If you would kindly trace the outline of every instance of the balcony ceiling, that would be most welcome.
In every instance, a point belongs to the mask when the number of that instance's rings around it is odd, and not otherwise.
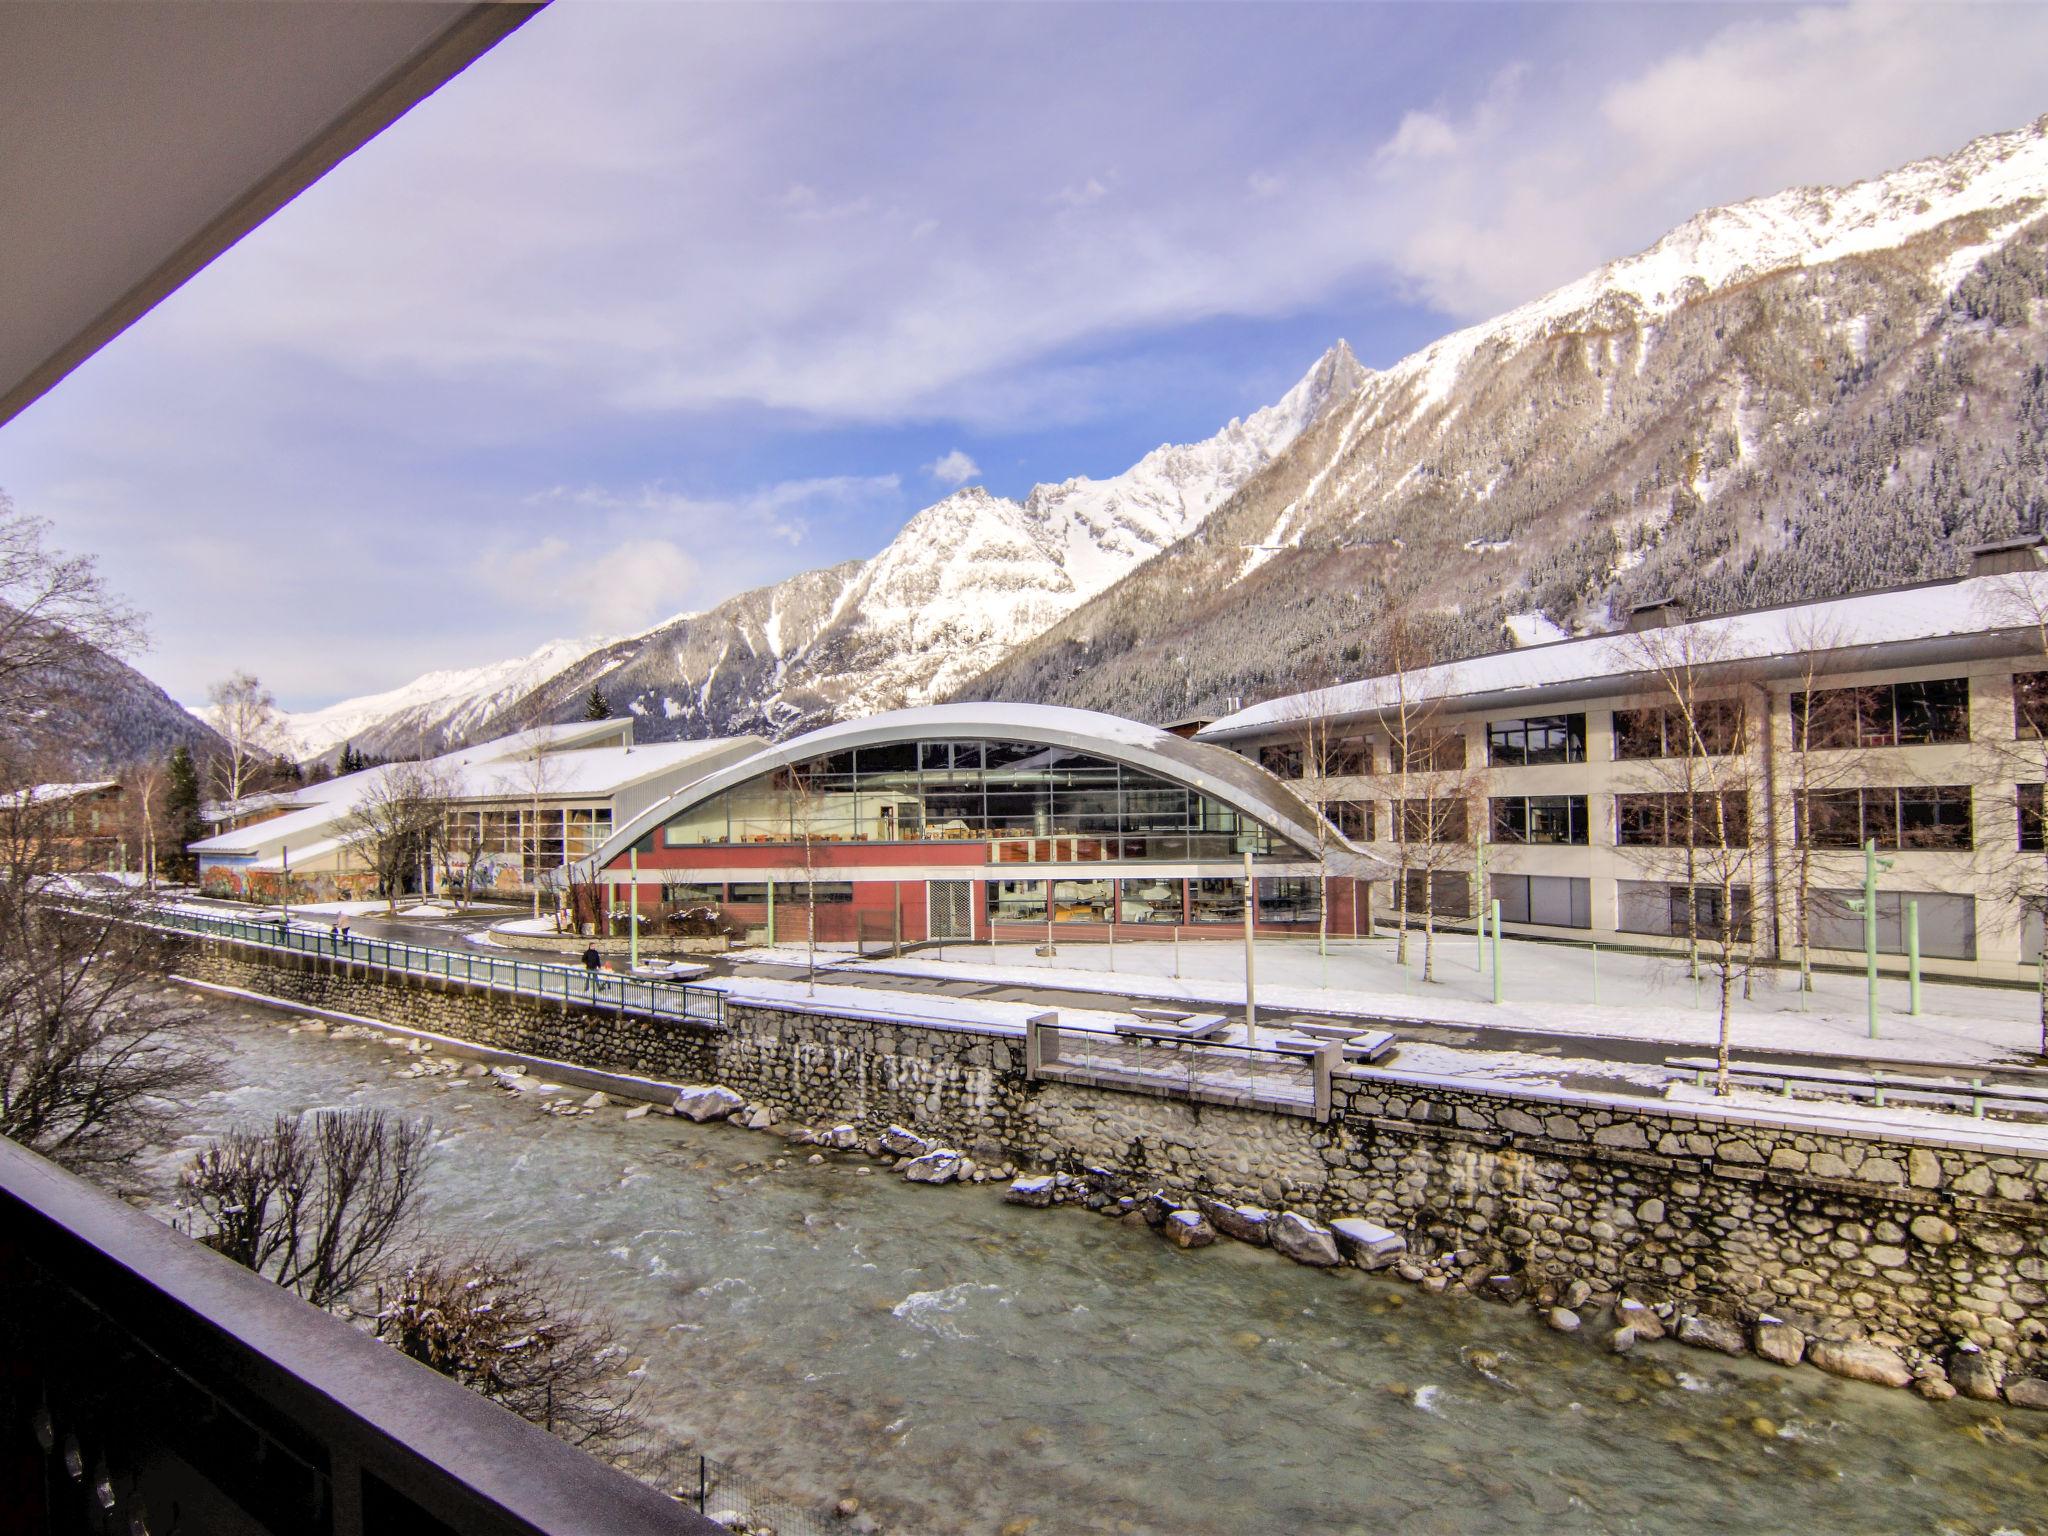
[[[0,426],[255,226],[527,19],[538,5],[437,3],[432,0],[356,0],[348,5],[247,0],[232,5],[111,0],[106,3],[0,3]]]

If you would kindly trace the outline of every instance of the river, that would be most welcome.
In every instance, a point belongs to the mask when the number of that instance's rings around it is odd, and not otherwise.
[[[182,1159],[209,1135],[285,1111],[360,1104],[431,1118],[440,1133],[428,1186],[430,1227],[539,1255],[609,1312],[644,1367],[640,1403],[660,1429],[808,1505],[851,1494],[892,1533],[1136,1533],[1795,1532],[2048,1532],[2048,1416],[1958,1403],[1932,1409],[1909,1395],[1660,1344],[1617,1359],[1590,1337],[1552,1334],[1528,1311],[1429,1295],[1375,1275],[1315,1272],[1230,1242],[1190,1253],[1081,1211],[1011,1208],[995,1187],[915,1187],[853,1155],[813,1166],[771,1136],[659,1117],[555,1117],[481,1079],[399,1075],[415,1059],[387,1045],[298,1031],[284,1014],[220,1005],[230,1081],[195,1106],[189,1137],[149,1159],[154,1186],[168,1192]]]

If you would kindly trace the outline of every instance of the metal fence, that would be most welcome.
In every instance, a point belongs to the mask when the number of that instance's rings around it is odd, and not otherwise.
[[[153,926],[349,964],[430,977],[526,996],[649,1016],[716,1024],[724,1022],[724,995],[718,990],[662,980],[586,971],[583,967],[522,960],[374,938],[341,935],[329,929],[288,926],[280,921],[261,921],[156,908],[143,919]]]

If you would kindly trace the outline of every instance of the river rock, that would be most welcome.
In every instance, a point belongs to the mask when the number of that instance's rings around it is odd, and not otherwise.
[[[644,1118],[650,1113],[652,1106],[643,1103],[625,1111],[623,1118],[629,1121]]]
[[[765,1105],[756,1105],[747,1112],[742,1123],[746,1128],[754,1130],[765,1130],[771,1128],[777,1121],[778,1117],[775,1110]]]
[[[1754,1330],[1755,1351],[1762,1359],[1787,1367],[1799,1365],[1804,1356],[1808,1344],[1801,1330],[1776,1318],[1766,1316],[1758,1320]]]
[[[1633,1328],[1626,1325],[1614,1328],[1608,1337],[1608,1346],[1611,1352],[1618,1354],[1627,1354],[1634,1349],[1638,1341],[1638,1336]]]
[[[1374,1271],[1386,1268],[1397,1262],[1406,1250],[1406,1238],[1399,1233],[1361,1218],[1348,1217],[1333,1221],[1329,1226],[1343,1257],[1358,1268]]]
[[[600,1091],[593,1093],[583,1101],[582,1107],[594,1110],[608,1107],[612,1101],[606,1093]]]
[[[941,1184],[953,1181],[958,1177],[962,1160],[961,1153],[948,1149],[938,1149],[910,1161],[904,1168],[904,1177],[909,1181],[931,1184]]]
[[[1576,1333],[1582,1324],[1578,1314],[1567,1307],[1557,1306],[1550,1308],[1546,1315],[1546,1324],[1554,1331],[1562,1333]]]
[[[1238,1241],[1261,1246],[1268,1243],[1274,1218],[1273,1212],[1259,1206],[1237,1205],[1204,1198],[1198,1200],[1198,1206],[1219,1232]]]
[[[881,1147],[893,1155],[915,1157],[922,1156],[934,1149],[930,1141],[905,1127],[893,1123],[882,1134],[879,1139]]]
[[[1638,1340],[1648,1342],[1663,1338],[1667,1332],[1662,1321],[1652,1309],[1631,1298],[1624,1298],[1618,1305],[1616,1312],[1618,1322],[1632,1331]]]
[[[2004,1388],[2006,1401],[2013,1406],[2033,1410],[2048,1410],[2048,1378],[2032,1377],[2009,1379]]]
[[[1274,1249],[1296,1262],[1318,1267],[1332,1267],[1341,1263],[1341,1256],[1334,1236],[1328,1228],[1296,1212],[1283,1212],[1271,1229],[1271,1244]]]
[[[2001,1401],[2001,1371],[1992,1359],[1973,1346],[1958,1349],[1951,1354],[1947,1363],[1947,1376],[1959,1394],[1984,1403]]]
[[[1925,1400],[1932,1402],[1943,1402],[1953,1399],[1957,1394],[1957,1389],[1945,1376],[1936,1371],[1927,1371],[1915,1377],[1911,1388]]]
[[[1897,1353],[1883,1346],[1867,1341],[1843,1341],[1815,1340],[1808,1346],[1807,1359],[1822,1370],[1846,1378],[1901,1389],[1911,1384],[1914,1374]]]
[[[745,1105],[742,1096],[727,1087],[712,1085],[689,1085],[679,1090],[672,1105],[672,1113],[700,1123],[727,1118]]]
[[[1184,1209],[1173,1213],[1165,1223],[1162,1229],[1166,1237],[1182,1250],[1208,1246],[1216,1241],[1217,1233],[1208,1220],[1198,1210]]]
[[[1052,1175],[1016,1178],[1006,1190],[1003,1197],[1006,1203],[1042,1208],[1053,1204],[1057,1189],[1056,1180]]]
[[[1148,1225],[1156,1229],[1162,1227],[1173,1214],[1181,1208],[1180,1204],[1160,1190],[1153,1190],[1141,1199],[1138,1207]]]
[[[1748,1352],[1748,1342],[1738,1324],[1702,1314],[1688,1314],[1679,1320],[1674,1335],[1679,1342],[1695,1347],[1714,1350],[1734,1357]]]
[[[854,1125],[841,1123],[832,1127],[818,1138],[818,1143],[836,1150],[849,1151],[857,1149],[860,1143],[859,1133]]]
[[[1481,1285],[1482,1293],[1491,1299],[1513,1305],[1520,1301],[1526,1293],[1526,1282],[1521,1275],[1512,1273],[1488,1275]]]

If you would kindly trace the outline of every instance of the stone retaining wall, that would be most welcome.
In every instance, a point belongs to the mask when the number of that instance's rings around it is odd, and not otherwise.
[[[852,1123],[867,1137],[897,1123],[990,1160],[1105,1170],[1129,1185],[1300,1210],[1323,1219],[1356,1214],[1404,1232],[1419,1256],[1464,1250],[1489,1270],[1662,1298],[1729,1316],[1778,1315],[1826,1336],[1886,1338],[1931,1349],[1964,1339],[2026,1361],[2048,1359],[2048,1161],[1906,1134],[1800,1129],[1702,1104],[1617,1102],[1511,1085],[1469,1085],[1386,1074],[1338,1080],[1330,1122],[1027,1077],[1023,1039],[797,1007],[730,1006],[725,1029],[635,1018],[295,958],[264,956],[238,946],[196,943],[186,969],[197,978],[584,1065],[686,1082],[720,1083],[800,1124]]]

